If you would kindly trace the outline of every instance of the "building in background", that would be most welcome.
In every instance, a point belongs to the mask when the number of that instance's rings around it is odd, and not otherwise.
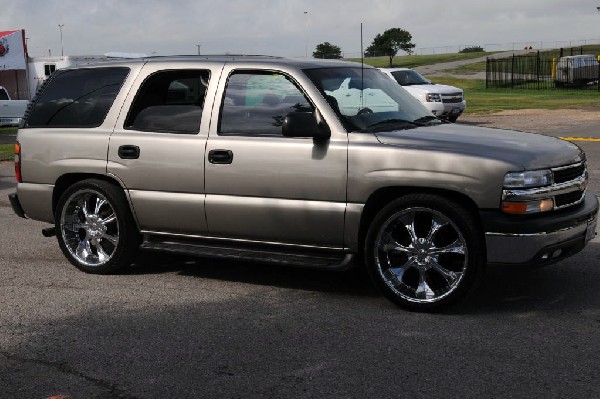
[[[109,53],[102,55],[94,55],[42,57],[32,58],[28,56],[24,29],[18,30],[0,31],[0,86],[4,87],[13,100],[21,99],[30,101],[46,79],[56,70],[72,66],[89,65],[124,58],[135,58],[146,57],[146,54],[134,53]]]
[[[25,30],[16,30],[0,31],[0,85],[6,89],[12,99],[30,99],[27,75],[27,68],[28,58],[25,37]]]

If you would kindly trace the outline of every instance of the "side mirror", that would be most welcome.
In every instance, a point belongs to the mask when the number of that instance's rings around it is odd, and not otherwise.
[[[310,112],[291,112],[285,117],[282,128],[283,137],[311,137],[317,140],[328,140],[331,135],[329,128],[324,122],[318,123],[314,113]]]

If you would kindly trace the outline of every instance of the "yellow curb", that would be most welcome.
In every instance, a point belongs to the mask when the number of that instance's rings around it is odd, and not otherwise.
[[[600,142],[600,138],[582,137],[559,137],[562,139],[570,141],[577,141],[596,142]]]

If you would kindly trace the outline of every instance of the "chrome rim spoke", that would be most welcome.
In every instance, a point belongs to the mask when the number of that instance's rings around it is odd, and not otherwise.
[[[105,225],[109,224],[116,221],[116,216],[114,213],[110,215],[110,216],[103,219],[98,220]]]
[[[415,293],[418,298],[426,299],[430,299],[435,298],[436,294],[435,293],[428,284],[426,278],[425,274],[425,270],[421,269],[419,272],[419,283]]]
[[[96,199],[94,209],[94,215],[99,215],[100,211],[100,210],[107,202],[106,200],[99,197],[94,198]]]
[[[457,240],[455,242],[447,246],[433,249],[431,253],[438,254],[443,254],[452,253],[457,254],[464,255],[466,250],[464,242]]]
[[[85,260],[89,258],[92,253],[91,247],[91,243],[86,238],[78,243],[75,253],[76,254],[78,258]]]
[[[407,253],[412,252],[410,248],[405,247],[399,243],[392,237],[391,233],[387,233],[383,243],[380,247],[381,250],[387,253]]]
[[[454,272],[445,268],[435,261],[432,261],[431,264],[432,268],[442,275],[446,280],[448,284],[449,285],[453,285],[462,275],[462,273],[460,273]]]
[[[118,242],[118,237],[106,234],[101,235],[101,239],[109,241],[112,245],[116,246]]]

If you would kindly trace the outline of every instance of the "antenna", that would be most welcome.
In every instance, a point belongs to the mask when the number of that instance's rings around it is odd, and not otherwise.
[[[364,108],[364,99],[363,95],[364,89],[364,60],[363,39],[363,25],[362,21],[360,25],[361,49],[361,100],[361,109]]]

